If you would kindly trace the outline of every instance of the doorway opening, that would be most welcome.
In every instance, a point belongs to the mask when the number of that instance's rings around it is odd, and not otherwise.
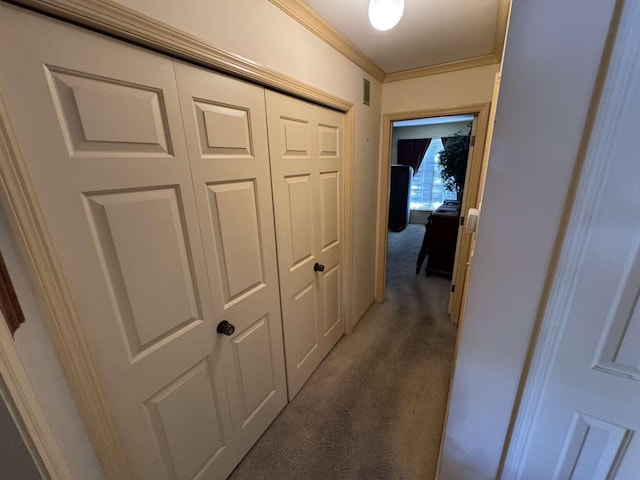
[[[470,261],[471,233],[464,228],[466,212],[478,204],[483,147],[487,126],[488,104],[453,109],[385,115],[382,156],[380,164],[380,190],[378,218],[378,257],[376,277],[376,301],[380,303],[386,300],[388,282],[397,280],[387,277],[395,272],[388,261],[403,256],[403,264],[411,257],[413,274],[439,277],[447,281],[447,313],[453,323],[458,324],[463,305],[465,280]],[[414,237],[409,241],[395,241],[404,235]],[[401,253],[391,250],[401,248]]]
[[[457,108],[385,115],[383,124],[378,209],[378,243],[376,271],[376,302],[383,303],[385,309],[394,312],[395,329],[409,329],[419,348],[412,350],[411,361],[426,366],[420,370],[423,379],[428,378],[428,390],[439,393],[438,399],[431,402],[428,414],[429,436],[435,440],[426,453],[433,457],[433,469],[437,465],[446,416],[447,402],[459,330],[458,320],[463,305],[465,278],[470,261],[469,256],[472,234],[463,227],[467,209],[477,207],[481,182],[484,143],[488,124],[489,104]]]
[[[475,119],[475,115],[465,114],[396,121],[392,122],[391,149],[390,154],[391,172],[390,176],[387,251],[387,281],[396,280],[396,264],[400,255],[414,255],[415,271],[418,275],[423,267],[427,276],[437,275],[453,279],[458,241],[462,206],[469,163],[469,155]],[[453,298],[449,298],[447,313],[451,312]],[[410,236],[413,244],[405,245]],[[402,252],[393,251],[400,248]]]

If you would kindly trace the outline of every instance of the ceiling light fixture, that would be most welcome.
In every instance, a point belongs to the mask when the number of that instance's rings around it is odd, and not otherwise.
[[[368,14],[370,22],[374,28],[381,31],[385,31],[390,29],[397,25],[403,15],[404,7],[404,0],[370,0],[368,10]]]

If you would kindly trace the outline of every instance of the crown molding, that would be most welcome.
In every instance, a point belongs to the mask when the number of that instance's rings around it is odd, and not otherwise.
[[[269,88],[296,96],[344,112],[350,111],[353,104],[329,93],[238,55],[225,51],[192,35],[116,2],[112,0],[13,0],[18,4],[95,30],[174,57],[244,79]]]
[[[500,61],[495,54],[491,54],[450,62],[443,63],[414,69],[390,73],[386,75],[384,83],[388,83],[417,78],[449,72],[471,68],[490,65],[500,63]]]
[[[385,72],[375,63],[356,47],[343,35],[336,30],[301,0],[268,0],[274,5],[287,14],[314,34],[358,66],[378,81],[383,82],[385,78]]]
[[[508,27],[509,19],[511,8],[511,0],[498,0],[498,10],[496,28],[496,33],[494,41],[494,54],[496,57],[499,64],[502,60]]]
[[[402,71],[386,73],[362,52],[349,40],[323,19],[302,0],[269,0],[272,4],[280,9],[373,77],[380,82],[385,83],[417,78],[497,63],[501,63],[506,36],[511,4],[511,0],[498,0],[496,27],[493,49],[489,54],[456,61],[448,62]]]

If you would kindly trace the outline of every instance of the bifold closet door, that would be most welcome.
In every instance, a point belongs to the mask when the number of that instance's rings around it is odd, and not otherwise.
[[[178,75],[185,79],[181,112],[174,60],[7,4],[0,3],[0,92],[18,141],[48,230],[99,376],[106,402],[136,480],[213,480],[226,478],[285,402],[273,232],[262,90],[241,88],[239,93],[222,98],[227,84],[211,73],[209,79],[178,66]],[[237,327],[231,336],[217,334],[217,323],[226,319]],[[192,171],[184,131],[191,141]]]
[[[270,91],[266,91],[272,181],[276,227],[283,322],[289,398],[292,399],[327,354],[344,333],[344,322],[341,312],[341,284],[342,176],[344,114]]]
[[[176,74],[205,253],[211,284],[215,318],[228,321],[235,326],[235,334],[219,338],[225,350],[227,383],[236,441],[240,454],[244,455],[285,405],[287,401],[274,226],[263,88],[176,61]]]

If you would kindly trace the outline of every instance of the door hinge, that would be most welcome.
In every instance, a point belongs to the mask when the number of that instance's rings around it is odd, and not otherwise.
[[[476,137],[477,136],[473,135],[470,140],[470,145],[471,147],[475,146],[475,141]]]
[[[462,226],[464,225],[464,220],[465,220],[464,216],[462,216],[460,217],[460,221],[459,225]]]
[[[451,293],[454,293],[455,291],[455,284],[452,284],[451,287]]]

